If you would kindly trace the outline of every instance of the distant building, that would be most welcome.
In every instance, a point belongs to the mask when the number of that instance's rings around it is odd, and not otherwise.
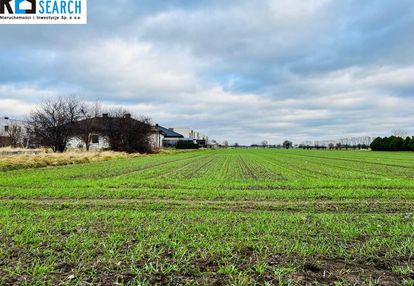
[[[156,124],[153,128],[153,133],[151,141],[154,148],[171,147],[176,146],[178,141],[191,141],[195,144],[202,148],[208,147],[208,137],[198,132],[188,128],[166,128]]]
[[[13,119],[6,117],[0,119],[0,147],[9,146],[14,143],[18,143],[20,145],[25,146],[29,143],[28,138],[27,124],[25,121]]]
[[[183,135],[187,140],[192,140],[200,147],[204,148],[208,146],[208,136],[205,135],[197,131],[187,128],[170,128],[170,130],[171,130],[178,133]]]
[[[157,124],[153,127],[153,133],[151,137],[151,140],[153,148],[172,147],[176,145],[178,141],[184,139],[184,136],[170,129],[161,126]]]
[[[214,149],[218,149],[223,147],[222,144],[218,143],[216,140],[212,140],[212,141],[207,143],[207,147],[210,148]]]

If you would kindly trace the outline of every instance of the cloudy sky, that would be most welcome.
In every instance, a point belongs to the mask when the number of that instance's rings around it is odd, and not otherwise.
[[[156,122],[167,127],[191,127],[220,140],[250,144],[266,139],[271,143],[278,143],[288,138],[298,143],[303,140],[330,139],[363,135],[387,135],[394,129],[404,129],[414,134],[414,6],[412,0],[254,0],[202,0],[198,1],[182,0],[88,0],[88,25],[0,26],[0,116],[22,117],[43,98],[59,95],[75,95],[90,101],[100,100],[105,106],[123,105],[135,113],[148,115]]]

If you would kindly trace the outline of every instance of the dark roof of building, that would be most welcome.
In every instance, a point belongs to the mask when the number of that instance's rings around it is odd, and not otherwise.
[[[122,118],[105,116],[103,117],[97,117],[86,119],[81,120],[74,123],[73,129],[75,133],[80,130],[82,130],[87,126],[91,131],[99,133],[104,131],[108,124],[116,124],[121,125],[127,123],[125,122],[143,123],[140,121],[135,119],[130,117],[131,116],[126,116]]]
[[[184,138],[184,136],[178,133],[166,128],[161,126],[157,124],[154,127],[156,130],[167,138]]]

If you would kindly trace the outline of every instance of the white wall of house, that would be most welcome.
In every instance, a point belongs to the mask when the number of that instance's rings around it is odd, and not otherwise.
[[[8,136],[7,132],[6,131],[6,126],[8,126],[8,125],[5,121],[5,120],[0,119],[0,136]]]
[[[158,149],[163,147],[163,145],[164,135],[161,134],[157,132],[158,133],[155,133],[151,134],[150,139],[150,143],[152,147]]]
[[[92,135],[94,136],[92,137],[97,136],[97,137],[91,139],[98,139],[98,142],[95,142],[91,141],[90,148],[90,150],[100,150],[110,148],[108,139],[104,136],[98,135]],[[154,133],[150,135],[150,141],[151,147],[156,148],[162,148],[163,146],[164,140],[164,136],[158,133]],[[70,138],[67,145],[67,149],[84,149],[85,145],[83,141],[77,137],[74,137]],[[174,138],[173,138],[172,142],[173,141],[179,140]]]
[[[1,120],[0,118],[0,136],[4,136],[7,137],[8,135],[8,128],[10,128],[13,126],[17,126],[21,128],[23,135],[26,135],[27,133],[27,129],[26,122],[20,120],[6,119],[2,118]]]
[[[92,135],[93,139],[91,142],[90,146],[90,150],[100,150],[104,149],[109,148],[109,142],[107,138],[103,136],[97,135]],[[77,137],[73,137],[68,141],[67,148],[68,149],[85,149],[85,144],[82,140]]]
[[[5,139],[7,141],[4,141],[4,137],[5,138],[10,138],[10,132],[9,130],[15,126],[17,126],[21,132],[20,133],[19,144],[26,146],[28,146],[29,142],[28,137],[28,133],[27,128],[28,130],[27,122],[19,120],[15,120],[6,118],[1,118],[0,121],[0,136],[2,139],[0,144],[8,145],[10,143]]]

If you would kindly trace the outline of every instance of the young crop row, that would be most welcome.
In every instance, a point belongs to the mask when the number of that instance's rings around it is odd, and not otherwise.
[[[371,159],[372,153],[362,152],[321,152],[258,150],[222,150],[217,151],[203,151],[183,153],[171,155],[159,155],[71,166],[2,172],[0,176],[0,196],[6,197],[37,196],[107,196],[124,196],[129,197],[135,193],[140,196],[148,190],[152,193],[164,193],[163,190],[179,190],[185,192],[195,192],[204,197],[211,193],[227,192],[232,193],[242,190],[256,190],[255,194],[245,194],[259,197],[263,195],[277,197],[300,196],[304,193],[314,197],[313,192],[332,197],[354,195],[360,197],[396,195],[411,196],[414,185],[412,178],[414,168],[408,168],[405,163],[400,166],[395,163],[387,165],[388,154],[378,153],[378,157],[385,156],[379,165],[359,158],[365,156]],[[267,189],[274,192],[266,193]]]
[[[346,285],[413,285],[414,207],[413,153],[352,152],[256,149],[229,149],[225,150],[210,150],[156,155],[71,166],[8,171],[0,172],[0,285],[115,285],[184,285],[228,284],[233,285],[307,285],[311,284]]]
[[[0,262],[0,284],[59,284],[75,285],[84,283],[99,284],[168,284],[203,283],[203,281],[216,281],[221,284],[242,277],[247,280],[242,285],[301,281],[299,277],[308,277],[312,272],[316,281],[329,284],[341,278],[342,271],[353,271],[354,277],[342,277],[369,284],[386,277],[393,283],[409,283],[413,265],[410,259],[413,255],[414,241],[412,237],[414,222],[413,218],[398,214],[385,216],[378,214],[316,214],[273,212],[236,212],[209,210],[132,210],[128,207],[111,210],[100,210],[93,207],[74,209],[62,209],[55,205],[46,211],[23,208],[19,210],[4,206],[0,208]]]

